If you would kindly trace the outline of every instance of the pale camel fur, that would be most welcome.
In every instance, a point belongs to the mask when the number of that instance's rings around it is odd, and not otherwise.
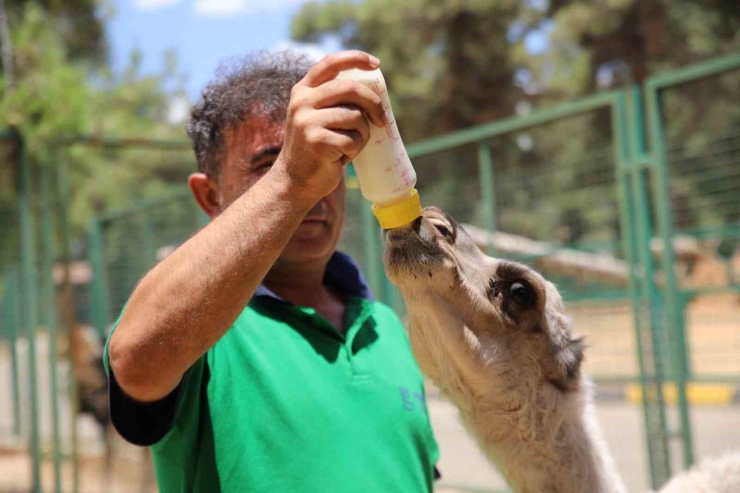
[[[407,227],[386,231],[384,261],[389,278],[399,288],[408,309],[410,342],[415,356],[422,370],[459,409],[462,422],[478,443],[484,453],[503,475],[516,493],[622,493],[626,491],[599,427],[593,406],[592,384],[581,371],[583,340],[573,337],[561,298],[555,286],[524,265],[485,256],[460,226],[440,209],[431,207],[424,210],[422,217]],[[739,489],[707,490],[716,493],[740,492]]]

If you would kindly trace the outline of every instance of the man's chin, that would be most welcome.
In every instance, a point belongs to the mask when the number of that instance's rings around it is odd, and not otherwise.
[[[337,246],[328,232],[324,231],[320,234],[313,234],[313,232],[303,231],[297,231],[286,247],[281,256],[282,259],[293,262],[300,261],[310,261],[330,258]]]

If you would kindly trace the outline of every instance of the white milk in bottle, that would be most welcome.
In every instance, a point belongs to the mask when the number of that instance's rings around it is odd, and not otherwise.
[[[380,96],[389,121],[383,128],[370,124],[370,140],[359,155],[354,158],[353,163],[356,172],[362,195],[373,203],[372,209],[382,228],[387,229],[397,228],[413,221],[421,215],[422,210],[418,193],[415,188],[416,174],[405,149],[394,118],[384,77],[379,69],[368,71],[353,69],[339,73],[338,79],[351,79],[362,83]]]

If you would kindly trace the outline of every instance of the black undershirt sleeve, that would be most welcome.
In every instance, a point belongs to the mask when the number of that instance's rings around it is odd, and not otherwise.
[[[140,402],[133,399],[124,393],[116,381],[114,373],[111,368],[108,381],[109,385],[108,390],[111,420],[115,428],[123,438],[134,445],[143,446],[151,446],[160,441],[173,427],[182,396],[184,378],[170,394],[160,400],[152,402]]]

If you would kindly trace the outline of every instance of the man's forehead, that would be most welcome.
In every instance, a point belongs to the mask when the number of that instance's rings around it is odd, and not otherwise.
[[[235,152],[243,159],[249,160],[252,156],[273,148],[282,146],[284,134],[284,122],[280,121],[275,121],[263,116],[255,116],[243,122],[237,126],[231,127],[226,133],[225,140],[227,148],[227,153]]]

